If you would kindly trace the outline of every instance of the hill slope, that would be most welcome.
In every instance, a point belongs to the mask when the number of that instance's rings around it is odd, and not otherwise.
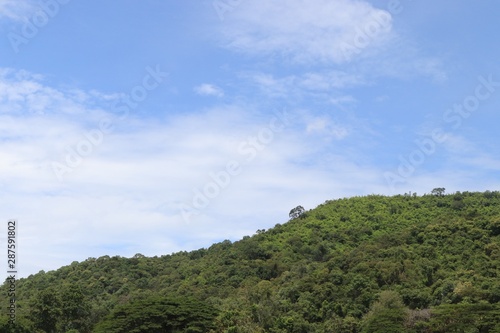
[[[500,332],[500,201],[500,192],[481,193],[466,192],[443,196],[431,195],[417,196],[401,195],[390,197],[376,195],[329,201],[291,221],[235,242],[224,241],[203,249],[150,258],[140,255],[130,258],[104,256],[65,266],[55,271],[39,273],[17,282],[17,319],[19,332],[49,331],[62,332],[105,332],[132,332],[131,328],[120,330],[119,325],[134,325],[117,319],[136,308],[130,304],[163,304],[161,299],[190,300],[183,306],[199,309],[204,328],[177,326],[179,332],[212,332]],[[173,312],[168,314],[171,322],[175,322],[181,315]],[[2,296],[1,307],[6,310],[8,300]],[[166,317],[151,315],[152,323]],[[8,286],[5,282],[0,293],[6,295]],[[1,321],[4,328],[8,319],[2,313]],[[147,328],[135,332],[148,332]]]

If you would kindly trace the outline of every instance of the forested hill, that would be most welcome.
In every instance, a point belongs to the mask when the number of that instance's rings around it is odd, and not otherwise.
[[[369,196],[329,201],[283,224],[268,230],[258,230],[256,234],[233,243],[227,240],[203,249],[150,258],[139,254],[131,258],[103,256],[72,264],[50,272],[42,272],[17,281],[17,332],[108,332],[232,332],[304,332],[379,332],[383,333],[420,332],[500,332],[500,192],[469,193],[465,192],[445,195],[439,190],[427,195]],[[8,286],[5,282],[0,291],[2,312],[0,332],[14,332],[13,328],[7,328]]]

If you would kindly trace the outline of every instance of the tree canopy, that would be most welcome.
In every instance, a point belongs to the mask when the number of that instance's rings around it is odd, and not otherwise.
[[[299,205],[291,210],[289,214],[290,219],[294,219],[300,217],[305,211],[305,209],[301,206]]]
[[[197,300],[180,298],[175,299],[157,296],[151,296],[143,299],[139,299],[120,305],[116,306],[113,310],[103,321],[99,323],[94,331],[96,333],[129,333],[164,332],[179,333],[188,332],[192,333],[201,332],[206,332],[210,329],[214,328],[214,320],[217,312],[209,305]]]

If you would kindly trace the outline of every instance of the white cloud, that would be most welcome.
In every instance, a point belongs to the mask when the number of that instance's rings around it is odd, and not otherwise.
[[[306,132],[310,134],[319,134],[326,135],[329,137],[339,140],[344,138],[348,136],[349,132],[348,128],[339,125],[333,122],[332,120],[325,117],[317,117],[312,119],[311,119],[306,128]]]
[[[352,96],[342,94],[341,91],[350,88],[360,86],[367,84],[359,75],[346,73],[348,72],[334,70],[333,71],[317,72],[308,72],[301,74],[278,77],[272,74],[266,73],[245,73],[240,76],[248,80],[255,85],[268,97],[276,98],[299,99],[308,96],[313,96],[316,100],[323,99],[330,103],[339,105],[356,101]]]
[[[0,0],[0,18],[7,18],[12,20],[19,21],[23,20],[27,15],[29,13],[33,11],[34,5],[31,0]]]
[[[447,133],[443,133],[446,139],[443,143],[443,145],[449,154],[458,154],[469,153],[475,150],[474,144],[468,140],[464,137],[450,132],[445,132]]]
[[[422,73],[424,75],[432,78],[435,82],[440,83],[444,83],[448,79],[448,75],[446,73],[443,69],[443,65],[438,58],[428,57],[423,57],[415,62],[415,69],[418,73]]]
[[[357,63],[357,71],[364,74],[364,77],[372,78],[389,77],[406,80],[421,76],[430,78],[435,83],[440,84],[446,81],[448,77],[444,60],[434,55],[429,55],[416,43],[412,40],[411,36],[406,36],[403,34],[394,32],[390,42],[385,44],[384,50],[374,57],[362,56]]]
[[[221,32],[225,39],[225,45],[232,49],[251,54],[266,55],[275,54],[293,61],[300,62],[342,63],[348,61],[362,51],[379,47],[389,36],[392,28],[392,18],[388,12],[375,8],[367,2],[363,1],[341,0],[294,0],[283,2],[260,0],[243,2],[237,10],[228,15],[221,26]]]
[[[212,84],[208,84],[206,83],[195,87],[194,89],[197,94],[205,96],[212,96],[219,97],[219,98],[224,96],[224,93],[222,89]]]
[[[83,117],[90,119],[94,119],[103,115],[103,111],[94,108],[88,107],[94,101],[110,100],[102,97],[105,95],[97,95],[94,93],[88,93],[78,90],[63,90],[50,87],[44,84],[44,79],[42,76],[29,73],[25,71],[16,71],[12,69],[0,69],[0,114],[14,114],[18,115],[35,114],[57,114],[58,117],[72,117],[77,116],[81,119]]]
[[[446,139],[442,145],[446,152],[447,157],[449,161],[449,165],[455,168],[459,167],[465,169],[472,167],[476,170],[481,170],[500,171],[500,161],[492,151],[485,151],[481,144],[474,142],[474,139],[469,139],[461,135],[455,134],[448,132],[446,135]]]
[[[323,68],[325,72],[304,74],[302,84],[313,89],[347,85],[380,77],[394,77],[400,79],[408,79],[417,76],[430,77],[435,83],[441,83],[447,80],[444,61],[438,57],[425,54],[411,36],[406,36],[404,32],[395,30],[392,21],[403,17],[394,16],[387,10],[377,8],[368,2],[359,0],[293,0],[285,2],[256,0],[242,2],[236,9],[226,14],[217,31],[223,46],[231,50],[248,55],[270,58],[277,62],[283,62]],[[340,67],[352,73],[343,77],[341,71],[334,72],[330,69]],[[355,82],[350,81],[355,78]]]

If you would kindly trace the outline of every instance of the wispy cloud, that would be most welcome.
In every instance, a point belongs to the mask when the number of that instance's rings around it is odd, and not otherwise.
[[[348,128],[344,127],[332,122],[332,120],[325,117],[315,117],[307,124],[306,129],[307,134],[322,134],[337,139],[342,139],[346,137],[349,133]]]
[[[344,71],[333,70],[322,72],[306,72],[301,74],[281,76],[269,73],[258,72],[256,73],[244,73],[239,76],[247,80],[268,97],[277,98],[284,98],[298,100],[308,97],[314,96],[319,101],[324,101],[339,105],[345,103],[350,103],[355,100],[352,96],[348,96],[342,92],[353,87],[365,86],[367,83],[359,74],[350,74]]]
[[[383,48],[379,48],[377,53],[363,52],[355,60],[355,67],[351,69],[367,80],[373,81],[382,78],[395,78],[401,80],[408,80],[420,77],[430,78],[433,83],[440,84],[444,83],[448,78],[446,63],[446,59],[434,54],[430,54],[426,51],[414,40],[412,36],[403,31],[393,29],[391,33],[391,38],[384,43]],[[399,17],[393,18],[398,19]]]
[[[220,88],[218,86],[211,84],[205,83],[195,87],[194,90],[197,94],[205,96],[212,96],[219,97],[219,98],[224,96],[224,91]]]
[[[225,48],[250,56],[259,56],[273,59],[277,62],[322,69],[320,73],[304,73],[302,84],[317,88],[350,84],[354,78],[365,82],[382,77],[391,77],[406,79],[422,76],[430,78],[434,82],[440,84],[447,80],[444,60],[434,55],[429,55],[422,51],[412,37],[394,28],[393,21],[403,18],[399,14],[390,11],[391,5],[384,8],[377,8],[366,1],[340,0],[335,1],[321,0],[295,0],[285,3],[258,0],[241,3],[219,26],[218,33]],[[350,74],[343,75],[339,68]]]
[[[34,10],[34,2],[30,0],[21,0],[23,1],[15,0],[0,0],[0,19],[5,18],[12,20],[19,21],[23,20],[28,14]]]
[[[295,0],[285,3],[257,0],[244,2],[221,25],[221,32],[224,37],[224,43],[226,47],[248,54],[259,55],[276,55],[294,62],[307,63],[314,61],[324,63],[342,63],[350,60],[352,55],[348,47],[352,46],[364,49],[376,49],[391,34],[391,15],[386,11],[375,8],[367,2],[363,1],[340,0],[336,1],[320,0]],[[370,38],[369,42],[358,47],[356,45],[359,38]]]
[[[472,166],[476,171],[481,170],[500,171],[500,162],[495,153],[491,151],[487,152],[483,147],[472,139],[462,135],[456,134],[449,132],[451,133],[446,133],[446,139],[442,145],[444,151],[443,153],[448,161],[448,166],[451,168],[459,168],[466,169]]]

